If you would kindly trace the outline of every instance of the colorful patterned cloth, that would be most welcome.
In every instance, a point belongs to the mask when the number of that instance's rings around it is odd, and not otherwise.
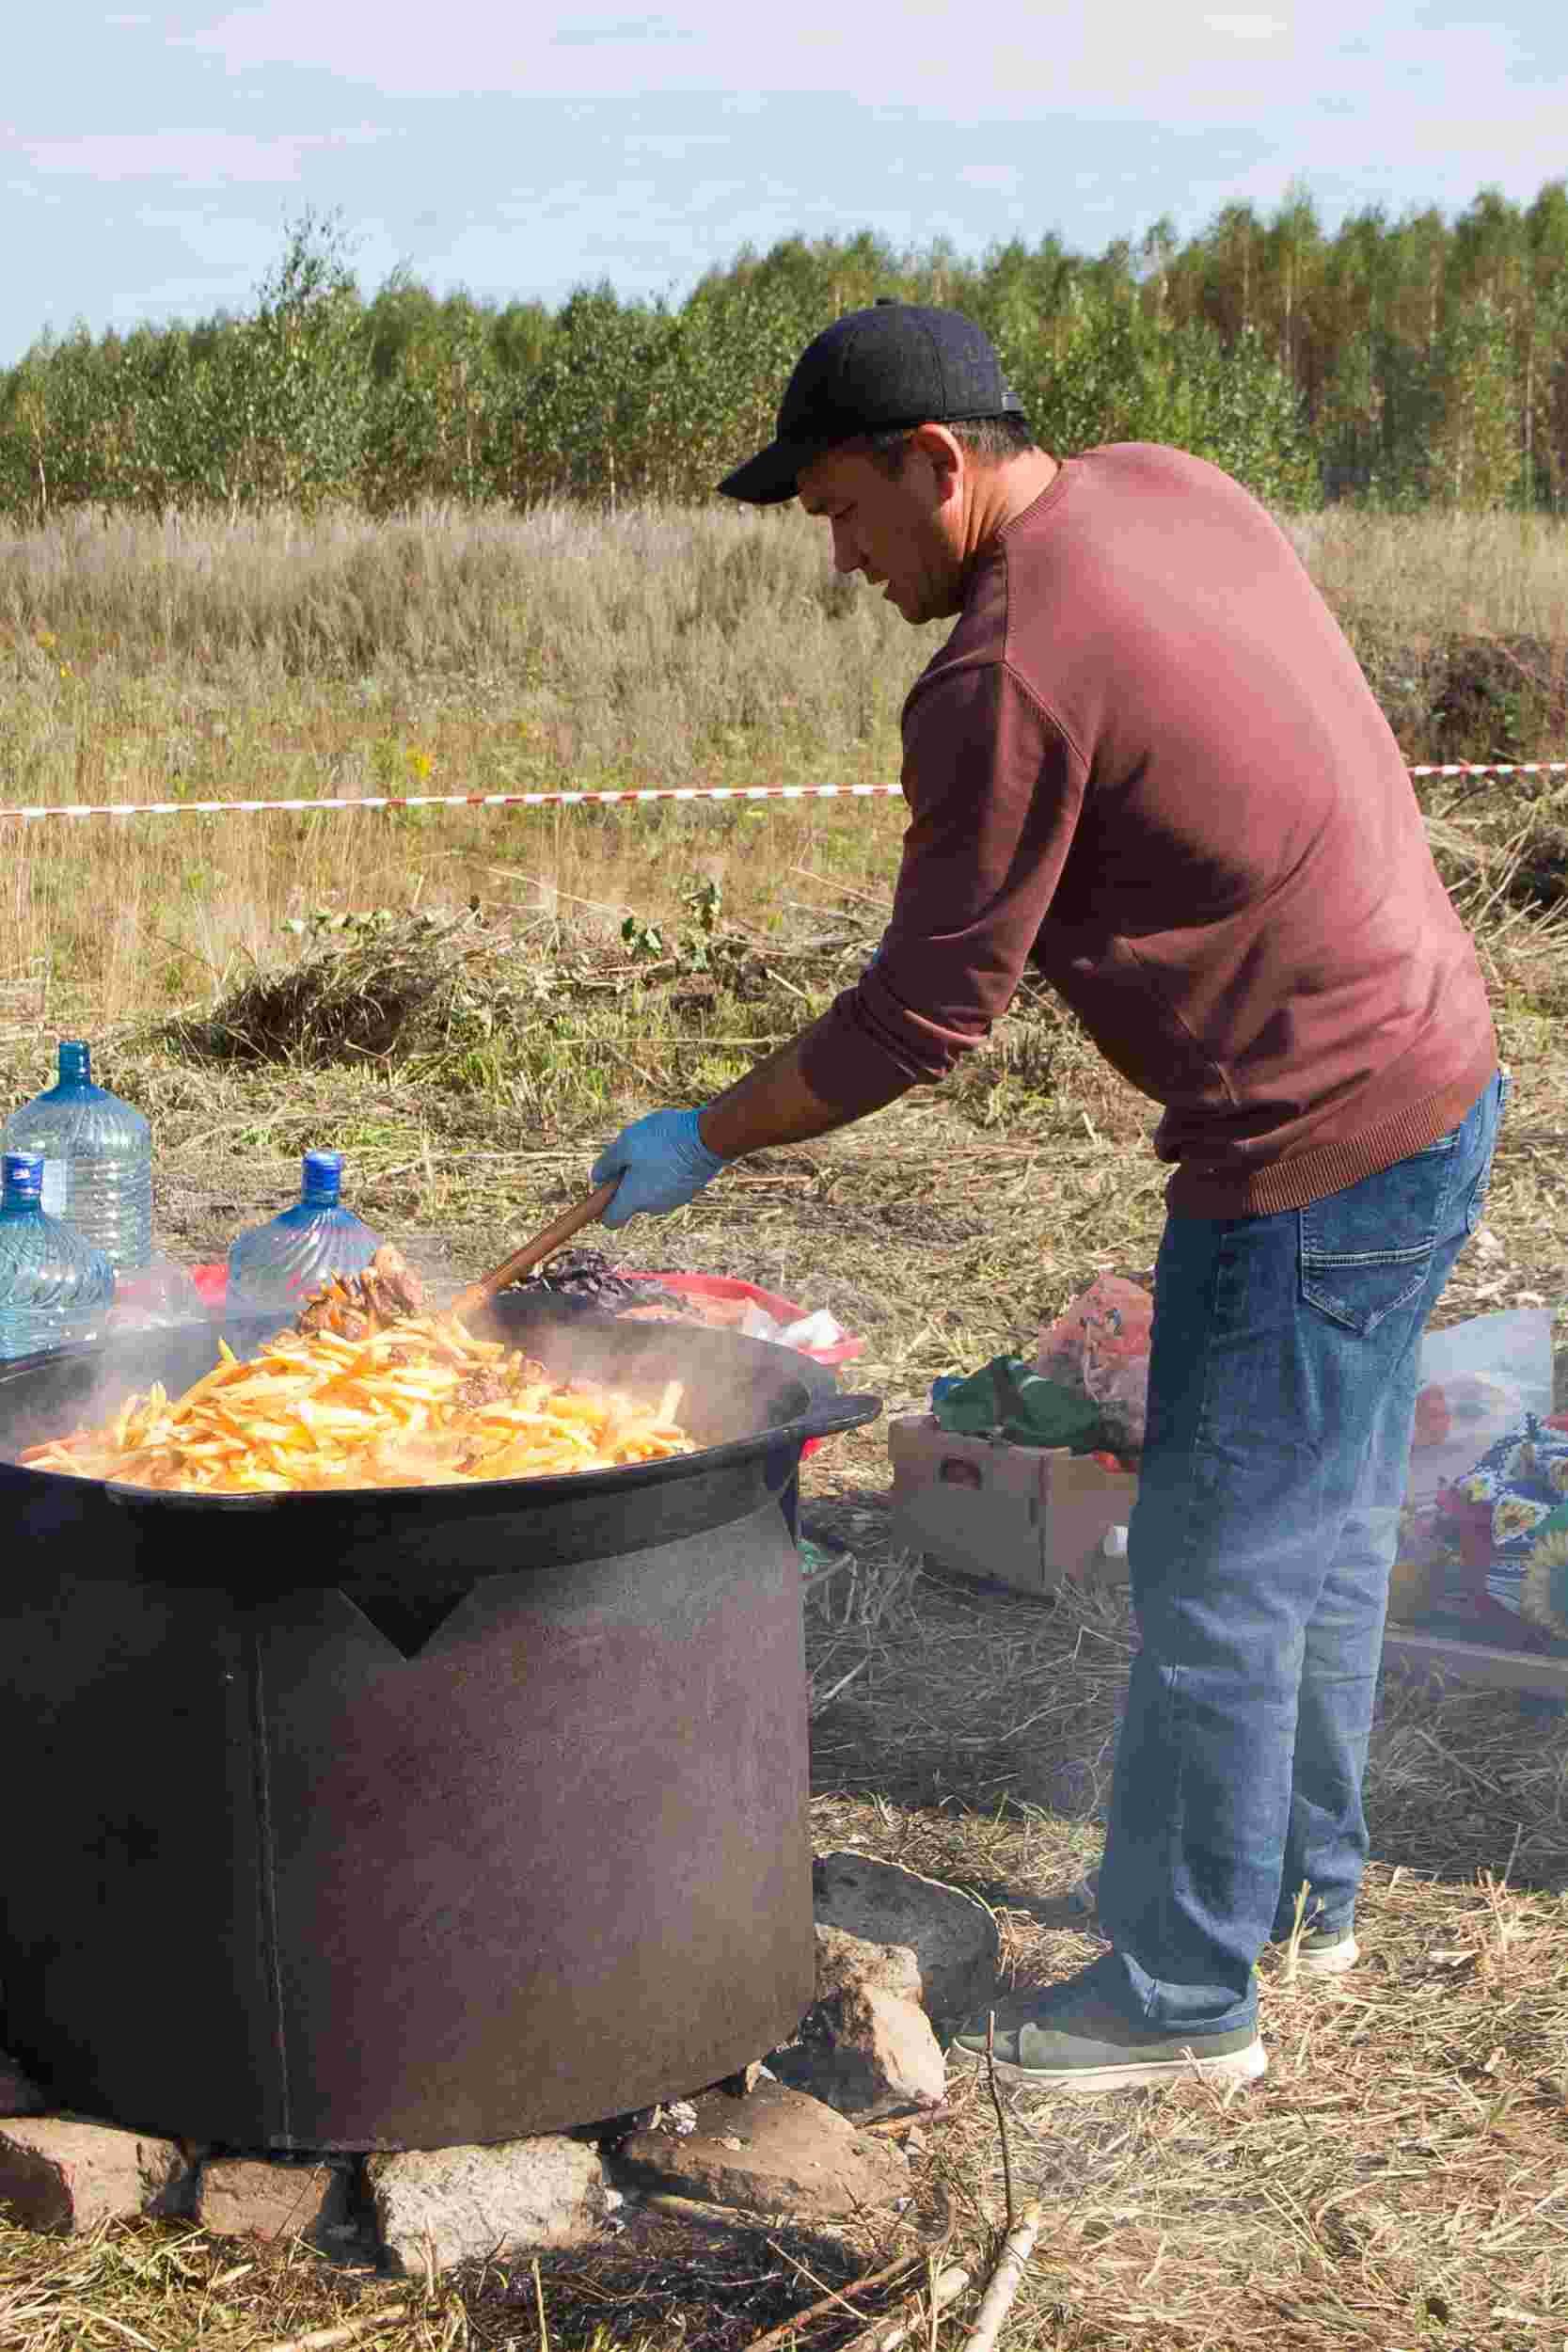
[[[1568,1619],[1568,1429],[1532,1414],[1487,1449],[1472,1470],[1441,1492],[1438,1504],[1449,1527],[1461,1565],[1464,1593],[1482,1617],[1491,1613],[1484,1602],[1558,1629],[1539,1610],[1554,1611]]]
[[[1536,1527],[1521,1581],[1520,1605],[1526,1619],[1560,1639],[1568,1638],[1568,1503],[1561,1504]]]

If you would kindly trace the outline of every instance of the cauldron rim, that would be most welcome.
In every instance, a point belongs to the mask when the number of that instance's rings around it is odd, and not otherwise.
[[[868,1394],[842,1394],[832,1370],[773,1342],[694,1325],[647,1324],[628,1326],[609,1311],[503,1297],[491,1303],[490,1318],[504,1326],[613,1332],[622,1345],[645,1351],[657,1346],[660,1335],[689,1350],[694,1345],[761,1370],[768,1354],[789,1359],[778,1367],[782,1395],[799,1390],[800,1406],[747,1434],[650,1461],[540,1476],[398,1486],[373,1486],[242,1494],[214,1494],[162,1489],[34,1468],[7,1455],[4,1429],[6,1392],[12,1383],[31,1381],[64,1361],[98,1362],[131,1352],[130,1338],[87,1343],[0,1363],[0,1465],[8,1476],[37,1483],[40,1491],[93,1492],[139,1512],[253,1516],[281,1509],[295,1514],[371,1506],[399,1515],[431,1506],[515,1508],[519,1503],[620,1495],[745,1464],[756,1456],[862,1425],[880,1413],[880,1398]],[[278,1328],[275,1316],[228,1317],[212,1328],[257,1343]]]

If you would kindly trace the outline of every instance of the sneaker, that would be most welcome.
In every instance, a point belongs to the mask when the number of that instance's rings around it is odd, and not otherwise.
[[[1010,2017],[998,2016],[993,2039],[997,2074],[1019,2084],[1086,2094],[1164,2084],[1196,2074],[1229,2081],[1255,2081],[1266,2072],[1267,2057],[1255,2025],[1217,2033],[1156,2036],[1146,2026],[1130,2021],[1082,1979],[1011,2007]],[[956,2061],[984,2067],[987,2058],[988,2017],[981,2016],[956,2037],[949,2056]]]
[[[1307,1927],[1303,1931],[1298,1948],[1298,1965],[1301,1975],[1325,1978],[1343,1974],[1355,1966],[1360,1957],[1360,1949],[1353,1931]],[[1275,1947],[1284,1953],[1289,1942],[1288,1938],[1275,1938]]]
[[[1303,1976],[1328,1977],[1343,1974],[1357,1964],[1361,1951],[1353,1931],[1307,1926],[1303,1931],[1298,1949],[1298,1969]],[[1067,1901],[1072,1910],[1090,1920],[1098,1910],[1098,1871],[1090,1871],[1069,1888]],[[1272,1939],[1281,1949],[1288,1944],[1288,1936]]]

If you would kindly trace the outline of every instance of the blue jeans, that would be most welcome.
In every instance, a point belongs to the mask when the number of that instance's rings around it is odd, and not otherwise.
[[[1102,1990],[1136,2020],[1171,2034],[1244,2026],[1257,2015],[1253,1963],[1266,1941],[1289,1932],[1301,1884],[1314,1926],[1348,1931],[1369,1844],[1361,1796],[1398,1518],[1406,1483],[1421,1333],[1457,1256],[1482,1212],[1507,1078],[1498,1073],[1458,1129],[1392,1168],[1295,1212],[1222,1220],[1170,1217],[1158,1260],[1146,1451],[1128,1543],[1132,1593],[1141,1635],[1116,1767],[1098,1908],[1114,1952],[1095,1970]]]

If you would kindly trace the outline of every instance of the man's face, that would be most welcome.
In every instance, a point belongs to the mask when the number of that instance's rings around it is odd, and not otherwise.
[[[962,602],[961,501],[951,469],[917,442],[906,447],[901,471],[894,477],[859,449],[834,449],[809,463],[797,477],[801,508],[830,524],[835,568],[841,573],[862,573],[913,625],[958,612]]]

